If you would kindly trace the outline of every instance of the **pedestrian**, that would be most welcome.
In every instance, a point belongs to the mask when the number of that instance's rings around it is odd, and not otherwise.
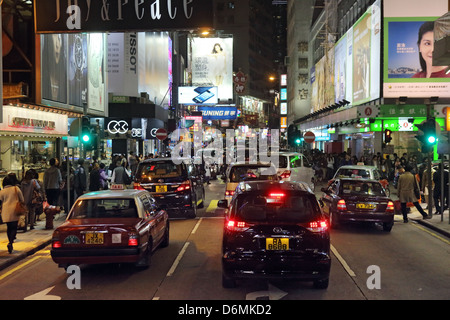
[[[84,160],[85,159],[82,158],[78,159],[78,166],[75,171],[74,176],[74,188],[76,193],[76,197],[80,197],[84,192],[86,190],[87,178],[86,171],[83,165],[84,165]]]
[[[433,179],[435,171],[433,167],[431,169],[431,176],[432,188],[430,192],[429,188],[428,169],[429,168],[425,168],[425,170],[423,170],[421,182],[421,189],[423,193],[425,198],[425,202],[427,203],[427,209],[430,204],[430,200],[432,199],[434,193],[435,185]]]
[[[38,193],[40,192],[40,186],[34,178],[34,174],[31,170],[27,170],[24,177],[21,182],[20,187],[24,198],[24,202],[28,209],[28,217],[27,221],[30,226],[30,230],[34,230],[35,221],[35,217],[36,209],[33,203],[33,199],[35,192]],[[27,228],[25,225],[25,232]]]
[[[429,218],[425,212],[420,205],[417,198],[415,194],[415,190],[420,190],[415,176],[411,172],[412,168],[408,164],[405,168],[405,172],[399,176],[398,183],[398,195],[401,206],[403,217],[404,222],[406,223],[408,222],[407,213],[407,203],[412,202],[416,208],[422,215],[424,219]]]
[[[16,237],[18,226],[19,216],[15,212],[16,206],[19,201],[23,202],[24,198],[22,193],[20,189],[17,185],[18,181],[14,173],[14,176],[9,174],[3,180],[3,188],[0,192],[0,200],[2,203],[2,209],[1,214],[3,222],[7,224],[7,235],[8,241],[7,248],[9,253],[11,254],[13,250],[13,243]]]
[[[129,154],[128,158],[128,162],[130,169],[132,178],[133,177],[134,177],[138,164],[138,158],[134,155],[134,151],[130,151]]]
[[[126,163],[122,158],[122,162],[121,160],[117,161],[115,169],[113,171],[111,179],[111,183],[114,184],[122,184],[127,185],[131,183],[131,179],[130,176],[125,167]]]
[[[75,197],[74,182],[74,171],[71,165],[69,167],[69,174],[67,171],[67,162],[63,162],[62,169],[63,186],[61,189],[62,196],[65,214],[69,213],[70,210],[74,202]],[[69,196],[70,200],[69,202],[68,195],[68,188],[69,190]]]
[[[52,158],[49,162],[50,166],[44,173],[44,188],[46,195],[48,203],[57,207],[60,193],[60,188],[62,181],[62,176],[60,171],[57,166],[58,162],[56,158]]]
[[[211,175],[210,165],[209,164],[205,164],[205,178],[206,182],[209,186],[210,183]]]
[[[99,168],[100,170],[100,168],[98,163],[94,163],[93,167],[90,173],[89,180],[89,190],[92,191],[99,191],[101,187],[100,174]]]
[[[444,195],[443,193],[444,199],[443,204],[442,206],[441,200],[441,175],[442,165],[440,162],[438,168],[435,172],[432,178],[435,186],[433,193],[433,198],[436,209],[436,213],[434,214],[441,214],[441,207],[442,207],[442,211],[446,210],[449,206],[449,201],[448,197],[449,189],[449,172],[448,170],[444,170]]]
[[[101,190],[107,190],[108,188],[108,176],[105,169],[105,165],[104,163],[100,163],[99,168],[100,176],[100,180]]]

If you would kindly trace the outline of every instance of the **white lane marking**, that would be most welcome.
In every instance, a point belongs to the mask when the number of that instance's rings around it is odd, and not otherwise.
[[[352,269],[351,269],[347,263],[338,252],[334,246],[332,245],[330,245],[331,250],[336,257],[349,275],[352,277],[356,277],[356,275]]]
[[[176,269],[186,250],[190,243],[188,242],[186,242],[175,260],[173,264],[169,270],[166,276],[168,277],[172,276]]]
[[[194,227],[191,233],[191,234],[195,234],[199,226],[203,219],[204,218],[200,218]]]

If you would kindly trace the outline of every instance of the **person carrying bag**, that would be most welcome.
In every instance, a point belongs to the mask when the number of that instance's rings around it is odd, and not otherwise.
[[[24,202],[24,198],[22,192],[17,186],[18,182],[16,176],[9,174],[4,178],[3,183],[3,188],[0,192],[0,200],[2,203],[2,211],[1,213],[3,222],[7,224],[7,235],[9,243],[7,245],[8,252],[12,254],[13,248],[13,243],[16,237],[19,219],[24,213],[21,205],[19,204]]]

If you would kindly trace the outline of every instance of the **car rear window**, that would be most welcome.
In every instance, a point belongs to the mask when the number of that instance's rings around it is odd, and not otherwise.
[[[308,196],[308,194],[276,192],[268,195],[244,194],[240,195],[237,199],[236,205],[233,209],[235,216],[248,222],[281,221],[301,223],[309,221],[316,218],[321,215],[320,209],[314,196]]]
[[[79,199],[75,204],[72,211],[69,219],[78,219],[101,218],[137,218],[138,214],[135,201],[134,199],[89,199],[83,200]]]
[[[276,181],[278,178],[276,174],[276,171],[269,167],[241,166],[236,166],[231,169],[230,174],[230,182],[252,181],[263,180],[271,180]],[[273,170],[275,174],[270,174]]]
[[[376,196],[386,196],[386,195],[380,183],[378,183],[367,181],[360,181],[354,180],[356,181],[341,181],[341,191],[343,194]]]
[[[369,179],[370,177],[370,171],[366,169],[339,169],[336,175],[336,177],[343,178],[343,177],[358,178]]]
[[[148,163],[142,163],[138,170],[136,175],[143,179],[154,178],[161,178],[176,177],[182,175],[182,164],[176,164],[171,161],[155,161]]]

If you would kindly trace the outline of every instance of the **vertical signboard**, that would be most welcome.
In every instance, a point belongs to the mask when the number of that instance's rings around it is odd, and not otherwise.
[[[104,111],[107,104],[105,92],[107,87],[106,82],[105,63],[106,59],[104,47],[106,47],[105,43],[104,34],[98,33],[89,33],[88,58],[88,108],[98,111]]]

